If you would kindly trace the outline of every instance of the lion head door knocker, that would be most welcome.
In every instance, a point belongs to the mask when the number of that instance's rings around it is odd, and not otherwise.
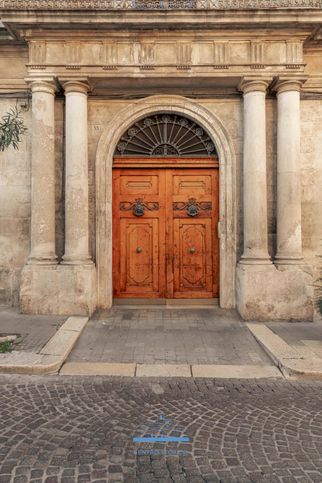
[[[177,202],[173,203],[173,210],[175,211],[179,211],[186,210],[189,217],[195,217],[199,215],[201,210],[205,211],[209,211],[212,210],[212,203],[208,202],[199,202],[194,198],[189,198],[187,202]]]
[[[187,212],[188,216],[193,217],[195,217],[199,215],[199,211],[198,206],[196,199],[192,198],[191,197],[188,201],[187,206]]]
[[[137,217],[139,217],[143,216],[145,212],[145,208],[142,199],[137,199],[133,205],[133,209],[132,210],[133,214]]]
[[[120,205],[120,210],[123,211],[132,211],[133,215],[137,217],[141,217],[145,214],[145,210],[153,211],[157,211],[159,208],[159,203],[153,202],[146,202],[141,198],[136,198],[133,203],[129,202],[121,202]]]

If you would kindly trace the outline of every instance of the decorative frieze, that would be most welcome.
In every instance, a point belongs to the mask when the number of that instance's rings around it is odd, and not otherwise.
[[[71,70],[78,70],[80,69],[81,57],[81,44],[78,42],[69,42],[66,46],[66,69]]]
[[[286,44],[286,60],[287,64],[299,64],[303,62],[303,50],[302,43],[294,41],[287,41]]]
[[[228,42],[219,42],[215,41],[214,44],[214,65],[219,67],[222,66],[227,66],[230,62],[230,46]]]
[[[264,44],[259,42],[251,42],[250,57],[251,55],[251,64],[263,64],[264,62]]]
[[[183,69],[181,68],[185,69],[190,68],[192,61],[192,46],[190,42],[177,42],[177,64],[178,68]]]
[[[303,46],[301,41],[277,40],[244,40],[234,39],[230,41],[204,37],[203,39],[188,38],[181,40],[160,35],[153,37],[142,36],[136,37],[114,35],[107,39],[93,40],[44,40],[30,41],[30,52],[29,69],[33,70],[50,68],[72,70],[86,69],[90,67],[106,70],[138,69],[145,70],[153,70],[166,67],[182,70],[189,70],[195,67],[205,70],[209,69],[238,71],[246,66],[250,69],[275,69],[279,65],[282,70],[289,69],[303,71]]]
[[[322,0],[0,0],[0,9],[15,10],[100,10],[187,10],[202,9],[217,10],[254,9],[258,10],[265,9],[288,8],[301,9],[311,8],[316,9],[322,8]]]
[[[44,42],[39,42],[31,41],[29,45],[30,47],[30,60],[31,64],[44,64],[46,61],[46,43]]]
[[[112,41],[107,41],[102,43],[101,49],[101,53],[100,57],[101,63],[107,71],[108,70],[113,70],[117,68],[118,60],[117,43]]]
[[[141,42],[139,52],[139,61],[140,65],[145,66],[153,66],[153,65],[155,61],[155,46],[153,42]]]

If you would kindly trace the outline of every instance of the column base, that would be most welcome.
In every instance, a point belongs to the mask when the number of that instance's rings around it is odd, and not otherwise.
[[[262,257],[254,257],[250,258],[246,257],[241,257],[239,264],[244,265],[272,265],[272,261],[270,258],[266,257],[260,258]]]
[[[91,258],[82,258],[84,259],[79,258],[67,257],[69,256],[64,256],[62,261],[61,264],[64,265],[71,265],[75,266],[80,265],[93,265],[93,260],[92,262]]]
[[[237,265],[236,278],[237,307],[241,316],[246,320],[291,320],[312,321],[314,312],[313,299],[313,277],[304,267],[298,266],[291,267],[287,270],[279,270],[272,264],[269,266],[263,266],[251,264],[247,265],[246,263]]]
[[[30,265],[47,265],[45,266],[52,265],[57,265],[58,263],[57,257],[45,258],[47,257],[29,257],[27,264]]]
[[[88,316],[92,315],[96,308],[96,268],[93,263],[89,265],[59,265],[29,264],[25,266],[22,272],[20,290],[20,306],[22,313],[30,314],[55,315],[81,315]]]
[[[275,257],[274,264],[280,269],[286,268],[285,269],[294,267],[295,266],[302,266],[304,265],[304,261],[303,257],[296,257],[278,256],[278,255]]]

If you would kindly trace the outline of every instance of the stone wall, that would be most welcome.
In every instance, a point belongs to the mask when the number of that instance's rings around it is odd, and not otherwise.
[[[25,124],[29,130],[24,137],[18,152],[11,148],[0,154],[0,304],[18,304],[20,274],[28,256],[29,248],[30,193],[30,130],[31,112],[23,113]],[[0,98],[0,118],[11,108],[16,107],[16,99],[6,100]]]
[[[0,303],[18,304],[20,272],[26,261],[29,249],[30,197],[30,129],[24,138],[19,151],[9,150],[0,155]],[[317,253],[321,253],[322,228],[322,134],[320,128],[322,117],[322,100],[302,100],[302,218],[304,254],[308,262],[315,267],[316,277],[318,264]],[[243,135],[242,120],[242,100],[236,97],[225,100],[219,99],[204,99],[199,102],[219,117],[232,137],[237,160],[237,170],[236,174],[238,215],[237,232],[237,252],[239,256],[242,252],[242,139]],[[113,115],[131,103],[127,100],[96,100],[92,97],[89,101],[89,172],[90,194],[90,247],[91,253],[95,260],[95,161],[98,142],[105,127]],[[63,114],[64,104],[63,99],[56,99],[56,249],[58,257],[62,258],[64,247],[64,131]],[[276,227],[275,218],[276,194],[276,100],[267,99],[267,148],[268,170],[268,217],[270,254],[274,256]],[[0,104],[0,114],[4,114],[10,107],[16,105],[16,99],[8,100],[1,99]],[[30,128],[31,115],[30,110],[24,114],[26,126]]]
[[[315,291],[314,298],[317,299],[320,282],[322,275],[322,236],[322,132],[321,128],[322,118],[322,99],[318,100],[302,100],[302,145],[301,149],[302,155],[302,218],[303,244],[304,254],[308,262],[313,266],[314,272],[314,285]],[[321,318],[315,309],[315,319]]]

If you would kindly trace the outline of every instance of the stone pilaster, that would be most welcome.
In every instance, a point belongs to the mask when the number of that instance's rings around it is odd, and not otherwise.
[[[66,102],[66,163],[65,174],[66,178],[65,185],[65,253],[63,259],[64,264],[78,265],[79,264],[92,264],[89,254],[89,214],[88,159],[88,138],[87,127],[88,112],[87,99],[89,88],[87,82],[69,81],[64,83]]]
[[[278,113],[277,154],[277,250],[275,262],[277,266],[281,267],[302,263],[301,198],[300,159],[300,90],[303,82],[299,80],[280,79],[276,84]]]
[[[244,79],[239,87],[243,91],[244,115],[244,125],[243,188],[244,212],[244,251],[240,263],[245,264],[267,264],[271,263],[268,253],[267,201],[266,154],[266,92],[268,85],[268,81],[264,80],[250,80]]]
[[[55,251],[55,117],[54,113],[55,91],[56,89],[53,81],[36,80],[31,82],[32,98],[32,167],[31,190],[31,249],[28,264],[56,264],[57,262]]]

